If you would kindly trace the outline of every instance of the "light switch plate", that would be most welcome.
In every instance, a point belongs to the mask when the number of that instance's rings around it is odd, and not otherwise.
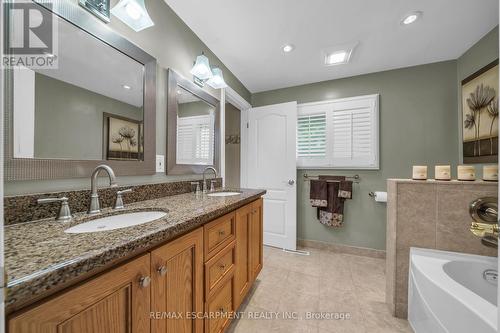
[[[156,172],[165,172],[165,168],[164,163],[165,163],[165,159],[164,155],[156,155]]]

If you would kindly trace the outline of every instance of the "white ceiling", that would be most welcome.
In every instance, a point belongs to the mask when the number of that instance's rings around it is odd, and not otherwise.
[[[58,49],[55,53],[57,57],[58,69],[35,69],[36,72],[123,102],[141,108],[143,104],[143,80],[144,66],[136,61],[75,26],[63,20],[58,20]],[[124,89],[122,85],[128,85],[131,89]]]
[[[239,79],[252,92],[256,92],[416,65],[458,58],[470,47],[498,24],[498,0],[274,0],[164,0]],[[359,42],[348,65],[324,67],[322,50],[344,44]],[[400,24],[401,18],[411,11],[423,11],[423,17],[414,24],[405,27]],[[293,43],[296,47],[295,51],[285,55],[280,48],[287,43]]]

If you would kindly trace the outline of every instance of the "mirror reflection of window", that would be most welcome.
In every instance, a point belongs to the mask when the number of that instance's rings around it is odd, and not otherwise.
[[[199,165],[212,165],[214,161],[214,146],[215,108],[211,105],[200,99],[183,88],[178,87],[177,92],[178,109],[177,118],[177,133],[176,164]]]
[[[26,68],[13,70],[14,104],[13,120],[14,130],[13,138],[14,158],[68,159],[77,160],[97,160],[106,159],[143,160],[143,136],[141,132],[143,121],[143,97],[144,65],[138,62],[84,31],[59,18],[59,40],[57,57],[58,69],[34,69]],[[119,119],[126,129],[116,128],[114,119]]]

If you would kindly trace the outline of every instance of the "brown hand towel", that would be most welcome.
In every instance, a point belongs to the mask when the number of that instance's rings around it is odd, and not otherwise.
[[[327,182],[324,180],[311,180],[310,183],[310,202],[313,207],[326,207],[328,202],[327,199]]]
[[[351,181],[345,180],[341,180],[339,186],[339,191],[338,196],[345,199],[352,199],[352,193],[353,185],[352,187],[353,182]]]
[[[320,208],[318,209],[319,221],[323,224],[332,227],[339,227],[343,226],[343,216],[344,198],[339,197],[340,182],[327,182],[327,200],[328,202],[327,207]],[[341,176],[319,176],[319,180],[336,180],[341,181],[345,180],[345,177]]]

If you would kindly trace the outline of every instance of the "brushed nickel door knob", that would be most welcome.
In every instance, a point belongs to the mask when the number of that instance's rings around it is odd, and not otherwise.
[[[289,185],[294,185],[295,183],[296,182],[292,179],[288,180],[288,182]]]
[[[139,281],[140,286],[144,288],[149,286],[150,285],[151,279],[149,276],[144,276],[146,277],[141,277]]]
[[[167,270],[166,266],[162,265],[163,266],[158,267],[157,271],[160,276],[165,276],[167,272]]]

